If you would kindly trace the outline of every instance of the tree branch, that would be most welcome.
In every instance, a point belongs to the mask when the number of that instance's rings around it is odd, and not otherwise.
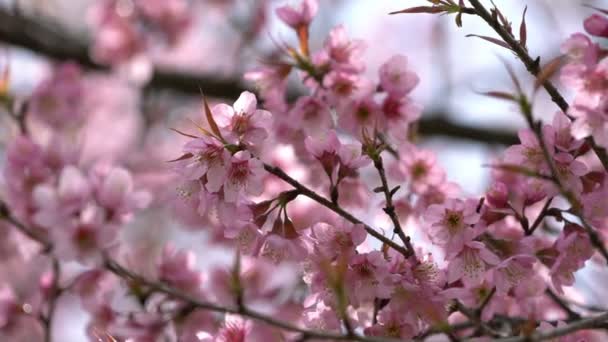
[[[540,56],[535,60],[529,55],[527,50],[504,26],[483,6],[479,0],[469,0],[469,1],[479,17],[483,19],[504,41],[519,58],[523,63],[526,68],[533,76],[537,77],[541,71],[540,64]],[[543,81],[543,86],[553,101],[564,113],[568,113],[569,104],[567,102],[554,85],[548,79]],[[608,155],[605,149],[597,145],[593,137],[589,136],[584,140],[590,145],[601,162],[605,170],[608,171]]]
[[[498,339],[495,341],[508,342],[531,342],[547,340],[562,336],[565,336],[569,334],[580,330],[598,328],[602,328],[608,319],[608,313],[604,313],[598,316],[586,318],[576,321],[564,326],[558,327],[544,333],[537,332],[529,336],[521,336]]]
[[[111,259],[105,258],[105,268],[121,278],[134,281],[139,284],[147,287],[154,291],[166,294],[172,297],[183,301],[196,308],[215,312],[236,314],[250,318],[279,328],[288,331],[300,333],[308,338],[332,340],[372,342],[394,342],[399,340],[384,338],[379,338],[363,336],[356,334],[342,334],[305,329],[284,321],[279,320],[271,316],[254,311],[244,306],[233,308],[220,306],[216,304],[200,301],[192,296],[159,282],[150,281],[141,276],[130,271]]]

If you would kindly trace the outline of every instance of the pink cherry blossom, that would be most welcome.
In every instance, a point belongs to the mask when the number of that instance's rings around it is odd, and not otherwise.
[[[421,114],[422,108],[408,97],[397,98],[390,94],[382,101],[382,111],[386,127],[388,128],[390,135],[399,141],[404,142],[408,140],[409,127],[414,121],[419,119]]]
[[[204,136],[190,141],[184,145],[183,151],[186,155],[190,154],[191,157],[176,161],[177,165],[176,170],[182,174],[186,179],[193,180],[201,178],[208,172],[214,174],[220,172],[225,166],[229,158],[229,153],[218,140],[208,136]]]
[[[352,305],[356,306],[368,302],[373,302],[374,298],[390,298],[393,286],[391,277],[389,275],[388,265],[381,252],[377,251],[373,251],[365,254],[358,254],[351,256],[349,263],[349,271],[346,277],[346,285],[351,301]]]
[[[495,286],[499,293],[505,293],[513,287],[518,285],[527,278],[534,272],[533,267],[537,259],[528,255],[520,255],[522,254],[510,257],[499,264],[488,275],[488,277]]]
[[[309,25],[316,14],[318,10],[318,4],[316,0],[302,0],[298,9],[288,6],[284,6],[277,8],[276,13],[279,18],[286,24],[296,30],[302,27],[305,27]]]
[[[594,250],[589,238],[582,228],[574,225],[566,225],[563,231],[555,242],[555,247],[559,255],[551,267],[550,274],[554,285],[558,292],[563,293],[562,286],[571,286],[574,282],[574,278],[573,273],[584,266],[585,262],[593,256]]]
[[[582,196],[583,214],[590,224],[600,229],[608,226],[608,208],[602,204],[608,194],[608,183],[604,182],[602,186],[595,190]]]
[[[326,104],[320,99],[313,97],[303,96],[298,99],[289,113],[289,120],[288,124],[295,129],[303,129],[305,134],[312,135],[320,131],[324,131],[333,128],[333,122],[330,110]]]
[[[332,70],[348,72],[359,72],[363,71],[364,67],[360,58],[365,46],[364,41],[348,39],[345,27],[339,24],[330,31],[324,45],[325,52],[329,58]]]
[[[110,247],[114,243],[117,236],[119,227],[115,224],[106,223],[103,209],[94,205],[89,205],[83,209],[78,217],[72,220],[66,226],[60,227],[53,227],[51,234],[55,243],[55,254],[65,260],[76,260],[86,263],[95,264],[101,261],[101,251]]]
[[[388,171],[390,176],[401,183],[406,181],[410,183],[413,191],[420,193],[426,192],[430,187],[437,186],[444,182],[445,178],[445,172],[436,164],[436,158],[433,152],[425,150],[420,150],[414,147],[407,146],[399,150],[399,160],[390,166]]]
[[[410,339],[415,336],[418,331],[417,323],[407,319],[405,315],[401,314],[398,309],[390,305],[379,312],[378,317],[378,322],[374,325],[365,329],[365,334],[369,336],[375,336],[390,337],[400,339]]]
[[[380,84],[383,90],[387,92],[393,97],[401,97],[408,94],[412,89],[416,87],[420,80],[418,76],[413,71],[409,70],[407,57],[400,55],[395,55],[382,65],[379,70],[380,78]]]
[[[484,279],[485,273],[492,265],[497,265],[501,260],[482,243],[478,241],[471,241],[466,243],[463,249],[455,256],[448,256],[448,259],[451,259],[448,271],[448,282],[452,283],[457,280],[462,279],[463,282],[468,285],[479,285]]]
[[[262,176],[264,171],[262,162],[256,158],[252,157],[248,151],[241,151],[234,154],[230,159],[225,169],[214,168],[207,173],[207,182],[205,186],[208,191],[213,192],[217,192],[221,189],[223,189],[224,200],[228,202],[236,202],[240,193],[245,193],[249,195],[256,196],[261,194],[263,190]]]
[[[96,184],[96,198],[101,207],[106,209],[109,219],[117,218],[131,213],[135,210],[144,208],[151,202],[151,197],[148,192],[141,190],[134,190],[134,186],[132,177],[129,171],[120,167],[114,167],[107,170],[100,170],[93,177]]]
[[[434,243],[444,247],[448,256],[458,253],[464,248],[465,244],[477,236],[480,232],[477,226],[480,216],[476,211],[477,202],[473,200],[469,200],[465,201],[453,199],[449,199],[442,205],[436,204],[430,206],[424,215],[425,221],[429,224],[428,233]]]
[[[384,126],[380,116],[380,109],[378,105],[371,95],[367,95],[360,98],[349,101],[340,109],[338,125],[352,134],[356,136],[361,136],[364,131],[368,135],[373,134],[374,131],[380,129]]]
[[[267,130],[272,116],[268,111],[257,109],[257,99],[253,93],[245,91],[241,94],[232,107],[225,104],[219,104],[213,107],[212,111],[217,124],[226,132],[224,137],[229,143],[236,144],[242,143],[248,145],[257,145],[263,142],[267,138],[268,134]]]
[[[170,285],[190,293],[197,294],[200,290],[202,279],[201,273],[195,269],[195,254],[191,251],[177,250],[174,246],[169,244],[164,247],[162,257],[158,267],[159,279],[166,282]]]
[[[579,62],[585,65],[589,66],[597,63],[598,53],[598,46],[591,41],[586,35],[580,33],[576,33],[572,35],[562,44],[561,49],[562,53],[566,54],[573,62]]]
[[[542,148],[538,140],[532,131],[528,129],[523,129],[518,134],[521,144],[509,147],[505,153],[505,163],[512,165],[519,165],[544,172],[548,169]],[[545,140],[545,145],[547,148],[549,155],[552,155],[553,136],[550,132],[546,132],[543,136]]]
[[[584,27],[587,32],[592,35],[602,37],[608,37],[608,18],[604,15],[597,14],[593,14],[584,21]]]
[[[65,223],[70,217],[76,213],[91,200],[90,196],[92,191],[91,186],[88,181],[79,169],[74,166],[66,166],[61,172],[58,182],[57,187],[47,184],[42,184],[35,187],[33,191],[33,198],[37,211],[34,215],[33,219],[38,225],[52,229],[56,225]]]
[[[339,255],[349,256],[355,253],[355,248],[365,240],[367,234],[362,225],[354,225],[345,221],[340,221],[335,225],[331,225],[327,223],[318,223],[311,227],[311,238],[317,242],[317,247],[321,253],[330,259],[333,259]]]
[[[70,128],[82,124],[83,119],[86,111],[82,106],[82,99],[84,90],[81,80],[82,76],[79,67],[73,63],[66,63],[58,66],[50,77],[41,82],[35,90],[29,103],[29,108],[31,115],[56,129]]]

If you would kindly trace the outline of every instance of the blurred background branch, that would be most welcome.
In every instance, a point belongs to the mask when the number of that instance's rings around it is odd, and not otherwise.
[[[0,7],[0,41],[15,46],[32,51],[37,54],[56,60],[65,61],[69,60],[77,62],[86,67],[97,70],[103,70],[108,68],[96,62],[89,56],[89,42],[48,19],[35,18],[25,15],[17,10]],[[171,90],[196,96],[200,96],[201,90],[205,95],[221,98],[235,98],[248,87],[241,80],[228,78],[224,78],[209,74],[194,74],[190,72],[165,69],[156,67],[151,78],[145,90]],[[419,133],[425,136],[441,136],[472,141],[489,144],[506,145],[518,142],[515,133],[497,128],[485,128],[472,126],[459,123],[446,119],[451,116],[444,109],[425,112],[419,123]]]

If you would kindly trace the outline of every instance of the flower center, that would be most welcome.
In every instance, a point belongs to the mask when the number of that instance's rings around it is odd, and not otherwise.
[[[449,231],[453,233],[457,232],[457,231],[461,230],[463,221],[462,213],[454,211],[446,210],[445,222]]]
[[[246,133],[249,128],[249,116],[245,115],[235,115],[233,118],[232,127],[233,131],[237,133],[238,135],[242,135]]]
[[[245,183],[247,179],[249,174],[248,161],[240,161],[242,162],[233,163],[231,168],[230,168],[228,177],[233,184],[237,184],[241,185]]]
[[[417,180],[424,177],[427,173],[428,169],[425,163],[421,161],[417,161],[412,167],[411,170],[411,174],[413,179]]]

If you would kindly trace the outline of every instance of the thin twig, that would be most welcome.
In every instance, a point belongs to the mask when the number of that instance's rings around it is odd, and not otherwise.
[[[54,257],[52,261],[52,266],[53,278],[48,301],[48,307],[46,315],[41,319],[42,323],[44,327],[44,342],[52,342],[52,330],[53,320],[55,312],[57,302],[60,296],[62,291],[59,287],[60,275],[60,265],[58,260]]]
[[[312,199],[318,203],[326,207],[350,222],[354,224],[361,224],[368,233],[375,238],[394,249],[405,256],[409,256],[409,251],[383,235],[348,212],[338,205],[313,191],[294,179],[284,172],[281,168],[267,164],[264,164],[264,169],[292,186],[301,194]]]
[[[569,321],[570,320],[576,320],[581,318],[581,315],[574,311],[569,307],[565,301],[564,301],[556,294],[549,288],[545,289],[545,294],[555,302],[561,309],[565,311],[568,316]]]
[[[389,216],[393,224],[394,230],[393,230],[399,237],[407,248],[409,255],[416,257],[415,251],[411,243],[410,237],[405,234],[403,229],[399,221],[399,218],[392,201],[393,193],[388,184],[382,158],[379,154],[373,161],[374,165],[377,170],[381,180],[382,185],[381,187],[385,197],[386,205],[383,209],[385,213]]]

